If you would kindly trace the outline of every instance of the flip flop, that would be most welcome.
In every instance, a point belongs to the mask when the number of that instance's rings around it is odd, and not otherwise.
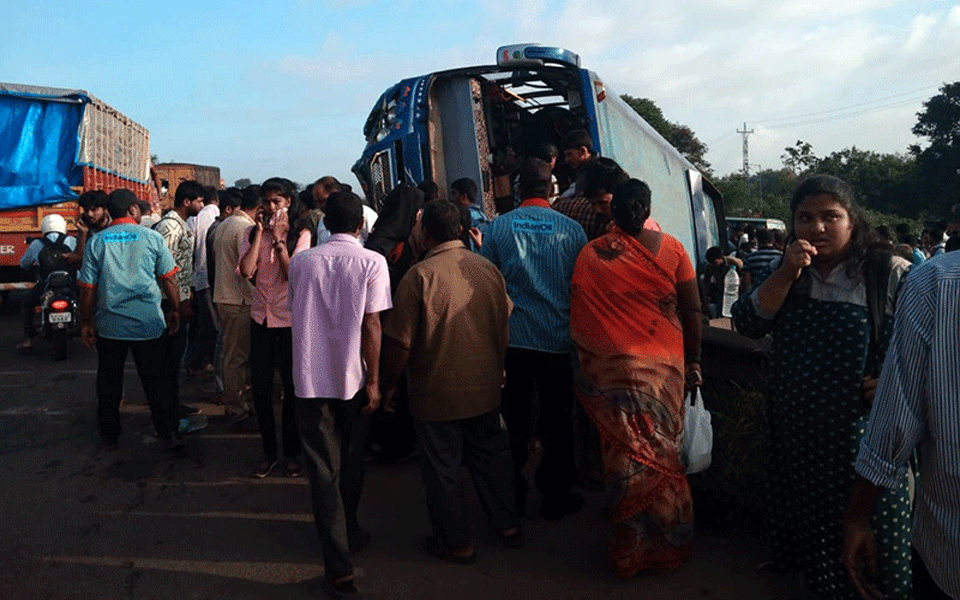
[[[438,541],[436,537],[429,536],[424,539],[424,551],[433,556],[449,562],[464,565],[473,565],[476,561],[476,551],[471,549],[471,554],[464,556],[453,554],[448,547]]]
[[[505,535],[505,531],[513,528],[508,528],[504,530],[496,530],[497,534],[504,546],[504,547],[512,549],[523,548],[525,541],[521,527],[516,527],[517,531],[511,535]]]

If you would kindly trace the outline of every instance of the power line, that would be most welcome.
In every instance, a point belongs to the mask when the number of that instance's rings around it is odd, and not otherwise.
[[[894,103],[846,113],[834,115],[818,119],[811,119],[801,120],[793,122],[781,123],[774,127],[778,129],[811,125],[825,123],[882,111],[912,105],[920,98],[915,98]]]
[[[939,86],[926,86],[924,87],[888,96],[869,101],[832,109],[792,116],[793,117],[785,117],[765,119],[758,119],[757,122],[775,123],[781,121],[791,121],[808,117],[836,112],[840,112],[885,101],[904,96],[911,95],[939,88]]]

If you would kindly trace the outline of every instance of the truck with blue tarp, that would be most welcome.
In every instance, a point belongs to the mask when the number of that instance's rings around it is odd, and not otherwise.
[[[155,201],[157,193],[150,174],[149,132],[145,128],[84,90],[0,83],[0,290],[29,287],[28,274],[19,268],[19,259],[27,247],[27,239],[40,236],[40,223],[44,216],[53,213],[61,214],[72,228],[78,212],[76,200],[83,191],[101,189],[108,193],[117,188],[127,188],[146,201]]]

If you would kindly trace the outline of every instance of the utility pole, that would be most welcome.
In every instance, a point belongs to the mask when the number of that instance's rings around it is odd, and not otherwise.
[[[743,130],[737,130],[737,133],[742,134],[743,166],[743,175],[746,179],[749,175],[748,141],[748,136],[754,132],[754,129],[747,130],[745,121],[743,125]]]

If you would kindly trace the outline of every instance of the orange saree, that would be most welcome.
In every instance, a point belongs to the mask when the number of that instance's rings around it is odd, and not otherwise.
[[[679,567],[689,556],[693,533],[693,510],[691,494],[680,455],[684,417],[684,359],[682,329],[678,318],[676,285],[695,278],[689,258],[679,242],[665,233],[657,255],[617,227],[589,244],[578,257],[572,281],[571,306],[571,334],[581,362],[575,385],[579,400],[599,432],[608,502],[607,515],[613,531],[608,554],[616,575],[625,579],[645,570],[661,570]]]

